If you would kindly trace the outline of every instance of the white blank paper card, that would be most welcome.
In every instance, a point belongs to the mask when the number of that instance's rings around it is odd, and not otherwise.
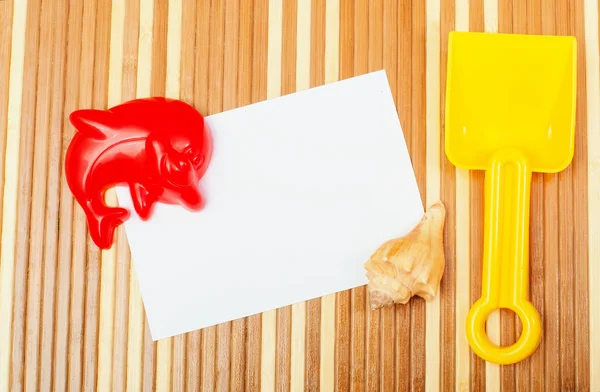
[[[156,204],[151,219],[144,222],[135,214],[128,189],[121,186],[117,190],[119,204],[133,212],[125,225],[132,258],[153,340],[168,337],[363,285],[367,283],[363,264],[382,242],[407,233],[420,219],[424,212],[414,173],[385,71],[378,71],[206,117],[214,142],[214,149],[208,170],[200,183],[207,205],[199,212],[190,212],[178,206]]]

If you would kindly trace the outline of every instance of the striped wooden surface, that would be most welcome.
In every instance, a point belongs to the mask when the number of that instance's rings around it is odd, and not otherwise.
[[[168,391],[407,390],[600,391],[600,121],[599,6],[595,0],[0,0],[0,191],[1,218],[0,311],[0,391]],[[138,96],[159,95],[178,97],[210,114],[383,68],[387,71],[425,204],[442,199],[448,208],[446,231],[447,264],[439,296],[431,304],[415,298],[408,305],[371,312],[366,309],[367,293],[359,288],[153,343],[150,338],[124,232],[111,250],[99,252],[87,237],[84,215],[70,195],[62,173],[62,158],[73,131],[66,118],[75,108],[104,108]],[[543,318],[543,342],[533,356],[517,365],[501,367],[483,362],[471,352],[464,336],[464,319],[480,290],[482,241],[483,174],[456,170],[443,155],[443,110],[448,31],[476,31],[576,35],[579,43],[579,72],[576,151],[572,165],[559,175],[533,175],[531,231],[531,298]],[[489,334],[504,345],[513,342],[521,327],[511,313],[493,313],[488,322]]]

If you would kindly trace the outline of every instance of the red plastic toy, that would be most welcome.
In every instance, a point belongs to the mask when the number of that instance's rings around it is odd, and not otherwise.
[[[133,100],[106,110],[77,110],[70,115],[70,121],[78,131],[70,142],[65,159],[65,173],[70,190],[86,214],[90,235],[97,246],[103,249],[111,248],[115,228],[129,218],[129,211],[123,208],[106,206],[104,195],[106,190],[118,184],[128,184],[136,213],[145,221],[149,218],[153,205],[158,202],[183,206],[189,210],[200,210],[203,206],[203,199],[198,185],[207,168],[212,154],[212,140],[209,129],[205,125],[204,117],[193,107],[181,101],[158,97]]]

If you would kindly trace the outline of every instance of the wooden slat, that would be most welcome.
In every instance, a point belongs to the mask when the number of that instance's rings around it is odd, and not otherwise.
[[[555,224],[558,220],[558,174],[553,174],[544,175],[544,290],[545,294],[544,303],[544,324],[545,374],[544,381],[546,390],[558,390],[560,373],[560,364],[558,360],[559,354],[559,300],[558,295],[559,273],[559,256],[558,243],[560,235]],[[548,35],[556,34],[556,0],[542,0],[542,33]]]
[[[468,170],[455,168],[455,240],[456,246],[454,255],[455,271],[455,335],[454,339],[455,350],[452,359],[456,358],[454,375],[456,391],[468,391],[471,383],[470,377],[471,361],[470,349],[466,336],[466,319],[471,302],[470,271],[470,240],[471,230],[469,208],[470,210],[470,179]],[[472,13],[469,0],[460,0],[455,2],[454,25],[456,31],[469,31],[470,25],[469,20]],[[446,228],[447,232],[453,229],[447,223]],[[447,53],[442,52],[442,58],[447,58]],[[445,86],[442,88],[442,96],[445,96]],[[442,69],[444,69],[447,60],[442,62]],[[445,106],[443,106],[442,116],[445,116]],[[442,81],[444,86],[446,82],[444,75]],[[446,239],[447,243],[452,246],[451,241]],[[447,199],[453,198],[449,194]],[[449,276],[445,273],[447,281]]]
[[[304,390],[305,378],[306,345],[307,309],[307,303],[304,301],[291,305],[290,358],[290,391],[300,391]],[[297,8],[296,17],[296,40],[295,68],[296,74],[294,91],[299,91],[310,88],[311,72],[311,11],[312,1],[300,1],[296,4]],[[290,34],[291,36],[294,28],[290,28]],[[318,373],[314,375],[316,380],[318,380]],[[290,50],[293,45],[289,45]],[[307,380],[310,380],[311,374]],[[290,37],[290,41],[294,39]]]
[[[26,63],[23,102],[21,117],[21,130],[19,160],[19,197],[17,211],[16,263],[15,274],[14,315],[12,353],[12,375],[13,389],[36,390],[37,355],[37,317],[38,313],[34,307],[28,315],[27,304],[31,308],[36,300],[33,296],[39,287],[38,279],[41,260],[39,256],[32,259],[31,274],[29,270],[29,247],[32,193],[33,187],[32,183],[35,145],[35,131],[46,125],[46,112],[41,110],[48,105],[49,93],[45,88],[49,83],[51,58],[48,36],[51,23],[51,8],[46,6],[46,17],[42,18],[41,1],[37,2],[28,2],[27,16],[28,20],[26,35]],[[27,338],[27,325],[31,326],[31,336]],[[37,89],[42,90],[41,94],[36,95]],[[33,242],[34,249],[39,239]],[[42,134],[47,130],[41,129]],[[40,120],[36,118],[40,113]],[[44,219],[38,215],[37,219]],[[27,369],[34,366],[36,369]]]
[[[14,350],[12,332],[14,316],[13,311],[15,281],[16,257],[14,244],[16,239],[17,213],[19,182],[19,170],[3,170],[2,224],[0,256],[0,316],[4,322],[0,324],[0,390],[8,391],[12,381],[11,355]],[[2,136],[4,148],[2,152],[4,161],[3,168],[11,167],[17,168],[20,162],[21,116],[25,70],[24,63],[26,57],[27,27],[26,21],[28,6],[28,0],[4,6],[4,11],[11,11],[11,18],[3,17],[2,21],[7,24],[0,27],[4,33],[10,28],[11,43],[10,50],[3,53],[10,53],[8,73],[8,93],[6,109],[6,114],[1,117],[7,122],[0,125],[5,132]],[[3,33],[4,38],[9,35]]]
[[[237,7],[238,13],[234,13],[225,21],[230,23],[228,28],[226,25],[226,35],[230,28],[235,34],[228,34],[230,44],[226,49],[226,64],[225,69],[229,76],[229,89],[236,91],[236,95],[232,94],[224,101],[224,109],[247,105],[251,102],[251,92],[252,74],[246,70],[251,69],[252,53],[252,33],[253,17],[252,2],[239,1],[238,4],[232,3],[227,5]],[[230,372],[231,390],[243,390],[245,385],[246,367],[246,333],[247,329],[246,318],[232,321],[231,352],[231,368]],[[235,42],[238,48],[233,48]]]
[[[293,93],[296,89],[297,69],[297,31],[298,21],[297,17],[298,9],[298,0],[291,0],[289,1],[284,1],[282,7],[282,29],[281,34],[282,38],[281,61],[281,95],[285,95]],[[291,384],[292,324],[293,320],[292,311],[292,305],[287,306],[277,310],[277,335],[275,387],[275,391],[291,391]]]
[[[573,252],[564,262],[572,267],[564,277],[566,282],[571,272],[572,289],[567,293],[573,297],[568,300],[565,315],[566,325],[571,331],[566,331],[565,344],[572,343],[573,347],[571,351],[573,372],[568,384],[563,384],[563,389],[567,387],[577,390],[590,390],[590,370],[589,363],[591,349],[589,335],[589,327],[590,313],[588,309],[600,309],[591,307],[588,292],[588,283],[589,263],[595,260],[590,259],[587,239],[589,235],[589,219],[595,219],[588,216],[588,207],[594,199],[589,199],[589,194],[578,190],[589,188],[588,167],[589,153],[586,147],[589,133],[593,133],[595,128],[589,128],[586,121],[589,110],[597,110],[588,108],[587,90],[589,87],[587,82],[588,76],[586,62],[584,19],[584,2],[580,0],[575,2],[574,9],[569,9],[570,19],[568,35],[576,36],[578,42],[585,45],[579,45],[577,71],[578,75],[575,152],[572,165],[573,169],[572,199],[573,205],[573,216],[572,225],[569,229],[573,236]],[[591,67],[590,72],[596,72]],[[570,211],[564,213],[571,215]]]
[[[365,306],[366,322],[366,343],[365,366],[366,370],[365,375],[365,384],[366,390],[380,390],[380,384],[381,366],[380,361],[382,348],[381,347],[381,310],[373,311],[369,309],[368,302],[368,293],[366,293],[366,302]],[[367,65],[369,73],[383,68],[383,27],[382,23],[383,17],[383,7],[384,5],[382,0],[371,0],[368,5],[368,48]]]
[[[156,369],[157,363],[157,344],[152,341],[148,324],[142,318],[142,326],[143,330],[142,337],[142,345],[141,349],[142,353],[141,370],[141,387],[143,392],[151,392],[155,388],[157,372]],[[139,292],[139,284],[135,289]]]
[[[10,65],[11,57],[10,52],[11,48],[13,5],[13,1],[5,1],[0,4],[0,53],[7,53],[0,61],[0,83],[5,86],[9,86],[10,80]],[[9,90],[6,88],[0,91],[0,135],[7,135],[8,118],[8,108]],[[0,173],[5,173],[5,157],[7,138],[0,136]],[[0,176],[0,190],[4,189],[4,176]],[[3,200],[4,192],[0,191],[0,205],[3,205]],[[2,229],[2,210],[0,210],[0,233]]]
[[[350,291],[348,290],[336,294],[335,347],[335,390],[349,390],[351,385],[351,346],[350,342],[351,320],[351,307]],[[354,26],[354,4],[352,0],[340,0],[339,41],[339,78],[342,80],[353,76],[354,70],[354,36],[353,32]]]
[[[407,1],[398,3],[398,38],[397,42],[398,48],[397,52],[398,58],[397,78],[398,88],[398,111],[408,151],[412,155],[413,148],[412,137],[413,132],[412,93],[413,86],[412,41],[413,29],[411,3]],[[412,327],[410,318],[412,302],[408,302],[405,306],[395,305],[395,361],[396,365],[395,388],[404,391],[409,390],[411,383],[411,364],[407,357],[411,357],[410,350],[411,331]]]
[[[494,33],[499,31],[499,0],[484,0],[483,4],[484,8],[484,31],[490,33]],[[486,390],[493,391],[500,390],[501,386],[500,373],[500,366],[492,363],[486,362],[485,367],[486,376],[485,381]],[[500,310],[495,310],[489,316],[487,322],[487,334],[491,341],[496,344],[502,344],[501,337]],[[479,193],[483,199],[484,193],[481,183]],[[480,221],[483,214],[479,214]],[[481,268],[480,264],[477,268]],[[481,294],[478,292],[478,296]]]
[[[280,96],[282,92],[282,76],[283,18],[283,4],[282,0],[269,0],[267,5],[268,9],[267,40],[268,44],[267,59],[266,92],[266,98],[271,99]],[[278,328],[278,322],[281,316],[282,310],[271,310],[262,314],[261,337],[261,391],[274,391],[278,380],[278,374],[277,369],[279,360],[276,357],[279,350],[279,343],[277,338]],[[252,71],[257,72],[256,67]]]
[[[13,8],[13,1],[8,1],[0,5],[0,52],[8,54],[0,60],[0,83],[9,87],[0,91],[0,136],[0,173],[5,173],[5,158],[11,159],[11,155],[6,155],[6,147],[9,139],[8,120],[8,109],[10,90],[10,82],[11,47]],[[0,313],[8,322],[9,326],[0,327],[0,338],[4,338],[6,342],[10,340],[8,336],[10,333],[9,329],[12,324],[12,311],[8,309],[12,300],[13,288],[14,283],[8,274],[14,272],[14,254],[4,263],[0,261]],[[4,174],[0,178],[0,218],[0,238],[4,242],[5,238],[2,230],[4,212],[7,207],[4,203]],[[8,362],[10,348],[5,348],[0,351],[0,377],[9,378],[9,373],[5,367]],[[13,183],[9,183],[7,187],[7,193],[12,192]],[[4,260],[5,253],[0,247],[0,260]],[[1,247],[6,247],[5,243],[0,241]],[[2,381],[2,385],[8,385],[8,381]],[[12,197],[9,202],[13,201]]]
[[[325,60],[326,38],[325,30],[326,0],[312,0],[310,7],[310,45],[306,45],[306,36],[303,37],[304,47],[309,49],[298,55],[306,55],[309,63],[309,79],[308,86],[298,86],[299,89],[304,88],[322,86],[325,82]],[[307,301],[306,306],[306,341],[305,350],[304,383],[306,391],[319,391],[321,382],[321,327],[322,302],[320,298]],[[324,376],[331,380],[331,373]],[[309,7],[307,6],[302,11],[307,12]],[[326,317],[330,317],[326,312]],[[330,354],[326,350],[325,354]]]
[[[206,113],[207,107],[206,91],[208,86],[208,61],[209,31],[210,21],[208,17],[210,13],[210,2],[185,1],[182,5],[183,20],[182,25],[182,75],[180,98],[186,97],[189,103],[194,105],[202,113]],[[201,371],[202,367],[202,331],[194,331],[186,335],[187,356],[186,365],[186,387],[188,391],[196,391],[200,390],[202,379]]]
[[[511,0],[499,0],[498,21],[498,33],[526,33],[523,31],[519,31],[519,27],[526,16],[522,14],[527,3],[523,2],[514,2]],[[516,342],[516,323],[518,319],[513,311],[508,309],[500,309],[500,344],[503,346],[509,346]],[[515,366],[502,366],[500,370],[500,386],[503,391],[515,391],[516,386],[515,371]]]
[[[527,3],[521,1],[521,6],[512,0],[498,0],[498,33],[509,33],[517,32],[516,25],[516,21],[513,15],[516,16],[519,9]],[[515,314],[512,310],[506,309],[500,309],[500,344],[503,346],[508,346],[516,342],[515,332]],[[502,391],[515,391],[516,384],[515,381],[515,366],[502,366],[500,369],[500,387]]]
[[[530,235],[530,253],[529,257],[530,267],[530,299],[537,310],[542,314],[543,302],[543,260],[543,238],[542,234],[543,222],[543,175],[539,173],[533,173],[531,182]],[[515,20],[514,31],[519,33],[536,34],[541,34],[541,5],[540,0],[528,0],[527,4],[518,4],[518,16]],[[543,360],[543,349],[539,348],[533,355],[515,366],[516,390],[528,390],[532,388],[531,374],[535,374],[533,368]],[[522,329],[520,320],[516,319],[516,336],[520,336]]]
[[[130,256],[123,227],[117,230],[117,268],[115,280],[114,334],[112,368],[112,387],[115,392],[125,390],[127,370],[127,353],[128,311]]]
[[[75,295],[81,295],[82,287],[72,288],[74,272],[79,276],[79,270],[73,262],[73,257],[79,248],[75,230],[81,226],[82,215],[73,216],[73,200],[63,175],[61,190],[61,206],[59,234],[59,267],[57,289],[57,327],[54,359],[56,372],[54,376],[54,388],[58,390],[77,390],[79,386],[80,369],[78,362],[80,353],[78,337],[80,332],[78,323],[73,323],[74,315],[71,308],[74,303]],[[70,93],[65,95],[65,111],[75,110],[78,106],[79,76],[81,64],[80,58],[82,47],[81,41],[82,37],[82,4],[71,3],[69,7],[68,31],[67,38],[68,43],[66,73],[66,90]],[[67,117],[63,115],[63,137],[70,139],[75,131],[69,122]],[[65,153],[67,147],[66,142],[61,152]],[[85,235],[85,227],[83,231],[79,236]],[[72,336],[71,331],[77,332]]]
[[[141,297],[133,263],[130,263],[129,284],[129,294],[127,363],[126,390],[141,391],[144,385],[153,384],[153,373],[144,373],[144,362],[146,365],[146,370],[150,369],[154,353],[149,350],[144,350],[144,343],[146,331],[144,321]],[[152,0],[139,0],[139,27],[137,51],[137,61],[136,98],[150,96],[151,92],[152,58],[152,45],[154,14],[154,5]]]
[[[208,57],[208,82],[207,89],[199,93],[207,96],[208,101],[207,104],[206,115],[208,115],[221,112],[223,107],[223,86],[224,42],[225,34],[224,30],[225,24],[225,0],[218,0],[211,3],[210,14],[210,27],[209,29],[210,39],[207,53],[200,54]],[[204,391],[212,391],[216,389],[218,372],[215,363],[217,359],[217,354],[221,341],[217,342],[217,332],[222,335],[224,326],[220,325],[206,328],[202,331],[202,362],[201,389]]]
[[[412,2],[412,47],[412,97],[410,98],[412,114],[411,141],[412,145],[410,152],[413,166],[419,187],[423,204],[427,204],[426,196],[429,192],[427,188],[428,184],[426,171],[427,163],[427,134],[425,130],[426,124],[426,80],[424,71],[426,67],[426,2],[422,1]],[[410,390],[422,390],[425,386],[425,372],[427,360],[425,348],[426,342],[424,331],[426,327],[425,301],[418,297],[413,297],[411,307],[410,359],[406,358],[402,359],[410,362]]]
[[[268,74],[271,70],[269,66],[271,50],[274,41],[270,31],[271,10],[274,8],[274,15],[277,15],[281,7],[272,7],[269,0],[254,0],[253,14],[252,57],[252,82],[246,87],[252,90],[246,93],[246,99],[251,99],[252,102],[258,102],[267,99],[269,93]],[[261,353],[262,319],[260,314],[247,317],[247,353],[246,390],[257,390],[261,384]],[[281,46],[275,45],[274,52],[279,54],[274,59],[281,58]],[[271,89],[279,95],[280,87],[280,81]],[[280,62],[277,62],[276,69],[280,69]],[[247,69],[240,68],[240,72],[247,72]],[[268,328],[265,332],[269,332]]]
[[[585,293],[585,281],[577,287],[577,298],[588,297],[589,321],[588,327],[589,339],[583,334],[577,334],[582,346],[588,345],[589,359],[578,355],[578,375],[577,384],[584,386],[589,382],[589,390],[600,390],[600,373],[596,370],[600,368],[600,350],[592,349],[600,346],[600,290],[600,265],[598,261],[600,257],[600,212],[599,205],[593,201],[600,195],[600,135],[596,130],[600,129],[600,94],[596,93],[600,90],[600,52],[598,19],[600,15],[600,8],[598,2],[594,0],[585,0],[583,4],[584,30],[585,50],[587,115],[585,120],[588,132],[586,141],[588,158],[587,164],[588,188],[588,266],[582,265],[577,269],[577,274],[583,271],[588,273],[588,284],[589,292]],[[577,309],[576,318],[587,310],[579,305]],[[577,19],[579,30],[582,22],[581,17]]]
[[[112,386],[115,391],[124,391],[127,384],[127,375],[129,371],[127,360],[129,355],[128,348],[130,280],[130,272],[131,266],[129,249],[123,227],[119,227],[116,233],[117,244],[116,257],[117,262],[115,282],[115,304],[113,358],[113,377]],[[121,99],[125,101],[135,98],[137,86],[138,35],[140,22],[140,5],[139,0],[126,0],[125,7],[125,25],[123,35],[123,47],[122,82]]]
[[[239,37],[240,5],[239,0],[229,0],[224,3],[225,15],[225,20],[224,24],[225,32],[224,40],[223,83],[223,105],[222,110],[229,110],[237,107],[238,73],[237,67],[239,55]],[[233,323],[229,322],[218,326],[217,335],[217,356],[216,361],[217,377],[215,390],[220,391],[226,391],[231,389],[230,381],[232,380],[231,367],[232,360],[231,356],[232,352],[232,333]],[[238,369],[236,380],[244,379],[239,368]],[[238,341],[237,345],[243,345],[243,341]],[[237,335],[239,338],[240,330],[236,329]]]
[[[574,172],[577,168],[577,157],[573,163],[563,171],[559,173],[559,220],[553,224],[559,228],[559,299],[560,315],[559,320],[560,326],[559,330],[560,352],[560,390],[573,390],[575,386],[575,360],[574,351],[575,347],[574,336],[574,304],[573,289],[575,285],[573,272],[574,266],[578,261],[574,257],[574,233],[573,226],[574,222],[573,199]],[[574,10],[569,10],[569,1],[557,0],[556,15],[556,35],[571,35],[571,18],[574,14]],[[585,84],[585,75],[578,73],[578,80]],[[586,130],[578,126],[576,130],[578,136]],[[579,153],[578,157],[586,159],[586,155]],[[578,202],[587,202],[580,197]],[[577,116],[581,118],[580,109]],[[587,324],[583,319],[581,324]]]
[[[116,259],[118,245],[114,245],[108,250],[103,250],[101,254],[102,266],[101,270],[100,293],[99,333],[98,344],[98,373],[105,376],[98,378],[97,387],[99,391],[111,391],[113,380],[113,346],[115,311],[115,303]],[[111,15],[109,55],[109,65],[107,93],[107,106],[113,106],[120,103],[122,92],[123,66],[123,43],[125,23],[125,1],[114,1],[111,6]],[[117,204],[115,190],[111,189],[106,196],[106,203],[113,206]]]
[[[25,375],[24,386],[26,390],[34,390],[38,388],[37,383],[39,376],[40,350],[39,339],[41,339],[42,315],[40,314],[43,282],[42,275],[44,252],[44,224],[30,224],[30,235],[32,239],[29,244],[29,257],[27,291],[26,326],[25,339]],[[36,222],[42,222],[46,213],[44,200],[47,194],[46,182],[48,178],[47,168],[48,162],[48,147],[50,136],[51,87],[43,93],[38,95],[36,106],[36,116],[33,163],[33,175],[37,181],[33,181],[32,188],[31,221]],[[47,55],[47,64],[41,63],[38,72],[38,83],[43,83],[47,86],[52,86],[52,75],[53,71],[52,56],[52,42],[57,39],[55,30],[51,28],[51,22],[55,17],[56,6],[51,4],[45,4],[46,9],[42,11],[40,19],[42,37],[39,45],[46,49],[43,53]],[[52,265],[50,260],[46,266]]]
[[[352,391],[363,390],[366,386],[367,363],[366,360],[366,336],[367,330],[366,326],[367,318],[366,314],[368,303],[365,287],[351,289],[350,300],[350,335],[345,338],[350,338],[350,387]],[[354,67],[352,76],[357,76],[368,72],[369,26],[369,3],[362,1],[354,1],[353,29],[354,57],[353,61]]]
[[[181,46],[180,83],[179,98],[189,104],[194,105],[195,69],[196,29],[196,1],[190,0],[183,0],[181,6]],[[174,338],[174,345],[173,349],[174,355],[173,382],[172,388],[175,390],[190,391],[197,390],[200,384],[199,375],[199,367],[200,369],[199,357],[200,351],[199,332],[195,332],[187,334]]]
[[[386,72],[396,107],[398,107],[398,99],[399,95],[398,86],[398,67],[397,63],[398,53],[398,35],[397,31],[398,15],[398,2],[394,0],[384,0],[383,7],[382,56],[382,64]],[[381,319],[380,326],[381,331],[380,342],[380,390],[394,390],[395,376],[395,317],[394,307],[390,307],[379,310]]]
[[[426,168],[425,207],[441,200],[448,202],[442,195],[442,180],[445,189],[451,184],[453,193],[454,180],[453,176],[447,177],[442,172],[442,161],[441,134],[440,102],[441,96],[440,68],[441,30],[441,6],[440,1],[430,0],[426,2],[426,31],[425,96]],[[446,255],[445,274],[448,273],[444,282],[434,299],[426,303],[425,334],[425,390],[438,390],[441,386],[441,368],[443,352],[447,351],[446,347],[442,348],[440,337],[442,330],[441,325],[441,292],[447,288],[446,282],[452,282],[453,274],[453,254]],[[446,241],[453,239],[453,235],[445,237]],[[447,232],[449,227],[445,226],[443,231]],[[446,223],[453,224],[453,219]],[[447,214],[447,218],[452,216],[452,214]],[[452,367],[451,372],[453,377],[454,372]],[[454,385],[451,380],[450,385]]]
[[[100,301],[101,254],[93,242],[88,238],[87,276],[88,276],[86,299],[86,317],[87,315],[85,330],[91,332],[84,334],[86,338],[84,345],[85,360],[83,386],[84,390],[97,388],[97,383],[100,376],[96,365],[100,351],[99,339]],[[94,64],[94,72],[92,78],[92,94],[90,107],[103,110],[107,105],[110,42],[111,35],[111,17],[112,11],[111,0],[98,0],[95,14],[96,18],[95,45],[93,58]],[[91,368],[88,373],[85,368]]]
[[[544,242],[544,175],[540,173],[533,173],[531,184],[530,237],[530,286],[531,301],[540,314],[541,319],[545,320],[544,303],[545,299],[544,276],[545,261]],[[519,380],[525,379],[521,384],[529,384],[532,390],[540,390],[543,386],[545,348],[543,338],[538,348],[527,361],[530,362],[529,375],[525,370],[518,376]],[[540,0],[530,0],[527,5],[527,34],[542,34],[542,12]],[[538,374],[540,377],[531,377]],[[519,381],[517,381],[517,387],[519,387]]]
[[[152,72],[153,76],[152,95],[163,95],[169,98],[180,99],[180,79],[182,11],[182,4],[180,0],[165,2],[155,2],[155,10],[153,60]],[[181,338],[177,339],[177,353],[174,352],[176,338],[170,338],[159,341],[156,346],[156,384],[152,388],[167,391],[174,387],[173,382],[179,387],[183,386],[182,372],[183,368]],[[176,367],[177,371],[172,378],[171,373]],[[148,343],[146,347],[152,347]],[[177,354],[176,359],[173,357]]]
[[[82,314],[83,322],[82,328],[83,340],[83,352],[81,389],[93,389],[97,374],[94,362],[97,355],[99,301],[100,257],[100,252],[88,235],[82,238],[81,248],[83,252],[82,257],[77,259],[81,268],[81,276],[84,286],[84,294]],[[84,30],[82,50],[82,66],[80,70],[80,84],[79,107],[88,108],[92,107],[97,108],[94,97],[96,69],[101,66],[102,58],[96,58],[97,51],[105,44],[104,39],[99,33],[106,21],[100,18],[100,0],[91,0],[84,2],[83,18]],[[85,42],[95,42],[95,45],[86,45]]]
[[[470,302],[471,306],[478,299],[481,294],[482,272],[483,238],[483,222],[482,218],[484,213],[484,194],[483,190],[484,180],[483,172],[479,171],[472,171],[468,173],[470,178],[469,189],[470,196],[469,200],[470,246],[469,256],[470,260]],[[470,358],[470,368],[471,372],[470,383],[471,390],[484,390],[486,382],[485,362],[471,351]],[[477,32],[481,32],[485,31],[484,14],[484,8],[490,8],[489,6],[485,7],[484,0],[469,0],[469,31]]]
[[[440,283],[439,299],[441,303],[440,324],[440,390],[453,390],[456,384],[456,363],[455,359],[457,355],[455,340],[458,336],[456,332],[456,322],[464,323],[463,318],[456,319],[456,301],[458,289],[466,292],[462,299],[468,299],[468,286],[457,286],[457,278],[456,254],[458,250],[464,251],[468,246],[457,239],[457,213],[459,205],[457,201],[457,170],[449,161],[445,153],[445,106],[446,72],[448,41],[448,33],[458,28],[468,28],[468,2],[457,2],[453,0],[445,0],[440,3],[440,22],[439,65],[438,74],[439,82],[438,107],[439,146],[440,184],[440,193],[439,197],[444,203],[447,210],[444,231],[444,250],[446,262],[445,266],[444,277]],[[465,26],[460,26],[460,21],[456,23],[456,13],[463,17]],[[468,195],[458,193],[462,198],[463,206],[468,200]],[[463,240],[467,238],[468,228],[463,225]],[[428,87],[427,94],[431,93],[432,89]],[[463,358],[468,358],[468,354],[464,353]],[[468,178],[465,172],[464,179]]]
[[[385,0],[383,6],[383,18],[384,22],[383,35],[383,63],[388,79],[396,108],[398,108],[399,104],[398,66],[397,62],[398,54],[398,35],[397,31],[398,15],[398,3],[393,1]],[[381,368],[380,370],[382,379],[380,387],[384,390],[391,390],[395,385],[395,376],[396,372],[394,368],[395,362],[395,311],[394,307],[386,308],[380,310],[381,316]]]
[[[0,275],[0,390],[116,390],[248,390],[543,390],[595,390],[600,388],[598,346],[600,318],[597,252],[599,212],[592,201],[599,195],[597,130],[600,126],[598,1],[594,0],[406,0],[290,0],[69,0],[0,0],[0,52],[0,82],[9,87],[0,91],[0,206],[2,241]],[[417,297],[404,305],[373,311],[368,308],[368,295],[364,286],[156,342],[151,339],[124,230],[118,228],[114,248],[100,252],[88,236],[85,217],[66,184],[62,159],[74,131],[67,116],[80,107],[105,108],[139,96],[160,95],[182,98],[207,115],[380,69],[386,71],[425,206],[441,198],[447,209],[445,240],[446,266],[438,297],[429,304]],[[543,319],[543,339],[532,356],[517,364],[503,367],[484,362],[470,350],[464,334],[467,311],[480,294],[484,196],[482,172],[461,171],[450,164],[444,153],[444,109],[448,32],[453,30],[577,36],[579,47],[576,135],[574,162],[560,174],[533,174],[531,188],[530,257],[530,298]],[[512,312],[502,310],[488,318],[489,336],[506,346],[521,334],[521,322]],[[108,204],[117,203],[113,190],[107,197]]]
[[[222,110],[229,110],[235,108],[237,103],[237,71],[239,39],[238,35],[239,21],[239,0],[229,0],[224,3],[225,19],[224,26],[225,30],[224,35],[223,86]],[[215,390],[220,391],[226,391],[230,390],[231,368],[231,344],[232,322],[220,324],[217,328],[217,349],[216,366],[217,376]]]

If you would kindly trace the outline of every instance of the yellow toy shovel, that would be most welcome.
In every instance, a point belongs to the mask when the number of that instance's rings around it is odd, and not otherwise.
[[[532,172],[554,173],[565,169],[571,162],[574,151],[574,130],[576,99],[576,39],[571,37],[451,32],[449,39],[446,103],[445,151],[449,160],[457,167],[473,170],[485,170],[485,213],[482,293],[468,314],[466,328],[467,339],[474,352],[487,361],[499,364],[510,364],[523,360],[536,350],[541,337],[540,316],[529,300],[529,229],[530,183]],[[485,330],[485,323],[490,313],[499,308],[514,310],[523,324],[522,334],[512,346],[500,347],[490,341]]]

